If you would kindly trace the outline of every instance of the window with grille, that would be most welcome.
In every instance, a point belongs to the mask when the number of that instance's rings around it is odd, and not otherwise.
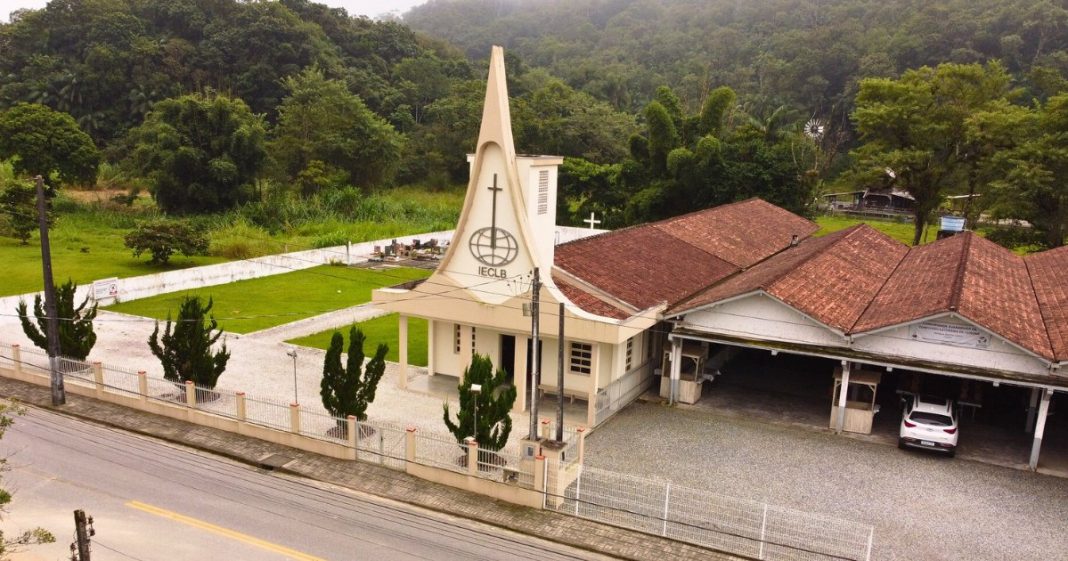
[[[633,357],[634,337],[632,337],[627,340],[626,344],[625,361],[625,367],[624,371],[628,372],[631,370],[633,362]]]
[[[461,350],[461,324],[454,324],[454,354],[459,354]]]
[[[575,374],[590,375],[592,368],[592,345],[587,343],[574,342],[570,342],[570,371]]]
[[[537,212],[538,215],[545,215],[548,211],[549,189],[549,170],[541,170],[539,173],[538,185]]]
[[[473,325],[471,328],[471,349],[472,355],[476,353],[476,329]]]

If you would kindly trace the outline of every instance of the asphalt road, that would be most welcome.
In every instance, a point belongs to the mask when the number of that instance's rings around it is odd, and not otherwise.
[[[609,559],[602,556],[458,518],[330,486],[268,472],[192,450],[30,408],[0,441],[0,456],[8,458],[8,470],[3,477],[3,486],[16,495],[1,526],[7,536],[32,526],[41,526],[55,533],[58,543],[30,548],[15,558],[25,560],[67,560],[73,529],[73,509],[81,508],[94,517],[93,560],[175,561],[212,559],[243,560],[408,560]]]

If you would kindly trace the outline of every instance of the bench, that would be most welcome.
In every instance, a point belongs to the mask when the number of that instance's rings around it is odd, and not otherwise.
[[[589,398],[588,392],[581,390],[569,389],[565,387],[562,394],[570,399],[570,403],[574,403],[575,397],[584,400],[588,400]],[[539,384],[538,388],[539,392],[539,398],[543,397],[546,394],[559,395],[558,390],[556,385]]]

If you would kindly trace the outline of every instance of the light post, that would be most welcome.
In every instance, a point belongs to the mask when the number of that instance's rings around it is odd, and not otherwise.
[[[293,373],[294,395],[294,403],[299,403],[298,397],[297,380],[297,358],[298,356],[295,348],[285,354],[293,359]]]
[[[474,406],[473,429],[472,437],[477,441],[477,427],[478,401],[479,397],[482,387],[480,384],[472,384],[470,388],[472,393],[474,397]]]

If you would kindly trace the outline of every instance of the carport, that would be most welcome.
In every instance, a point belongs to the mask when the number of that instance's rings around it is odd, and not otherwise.
[[[1060,374],[1061,361],[1068,357],[1068,294],[1057,274],[1068,266],[1068,247],[1022,258],[970,232],[911,249],[863,225],[818,238],[808,239],[669,308],[664,315],[673,321],[670,344],[683,347],[697,343],[763,351],[765,357],[798,355],[823,359],[834,365],[812,383],[831,388],[824,396],[824,424],[835,407],[848,414],[849,402],[861,403],[842,392],[833,400],[834,369],[840,367],[839,384],[851,388],[850,375],[863,370],[864,386],[876,389],[871,404],[883,406],[877,415],[870,406],[875,431],[893,429],[901,417],[893,414],[899,393],[925,391],[919,379],[961,404],[965,419],[985,422],[1003,430],[1014,447],[1024,448],[1023,459],[1033,470],[1039,467],[1050,412],[1055,393],[1068,391],[1068,377]],[[829,424],[840,433],[845,427],[845,415]],[[1014,410],[1012,401],[1021,398],[1027,401]],[[1059,423],[1049,436],[1060,439]],[[730,378],[731,366],[726,364],[724,382]],[[789,403],[774,401],[773,407],[790,407]],[[994,415],[998,410],[1010,410],[1009,415]],[[674,367],[668,376],[679,379]]]

